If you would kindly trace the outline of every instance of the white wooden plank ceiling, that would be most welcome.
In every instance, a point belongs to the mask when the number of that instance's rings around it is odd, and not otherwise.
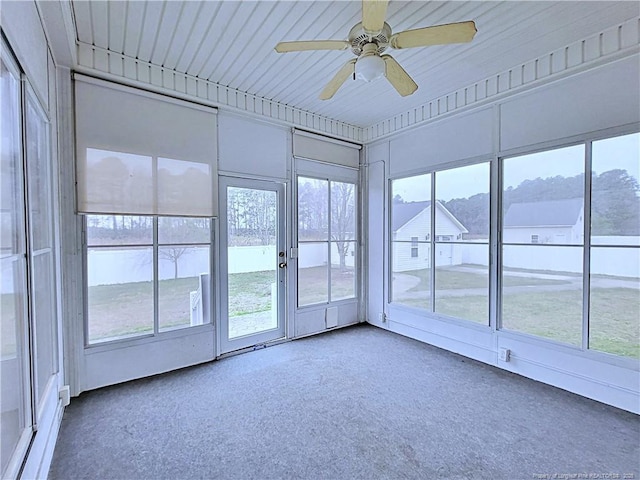
[[[235,89],[361,127],[366,127],[548,52],[592,35],[640,14],[640,3],[635,1],[558,1],[456,1],[442,2],[414,1],[390,1],[386,20],[395,32],[413,28],[471,20],[476,22],[478,32],[472,43],[389,51],[420,86],[410,97],[400,97],[384,78],[371,83],[349,80],[330,101],[318,100],[319,93],[340,67],[353,56],[350,50],[277,54],[273,48],[279,41],[325,39],[346,39],[350,28],[361,19],[361,3],[357,1],[97,1],[73,0],[72,4],[76,25],[78,42],[89,44],[214,82]]]

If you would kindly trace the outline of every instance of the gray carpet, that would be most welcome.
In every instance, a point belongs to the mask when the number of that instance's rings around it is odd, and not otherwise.
[[[292,342],[155,377],[82,394],[66,409],[50,473],[50,479],[283,479],[422,478],[483,479],[590,478],[640,478],[640,417],[370,326],[363,325]]]

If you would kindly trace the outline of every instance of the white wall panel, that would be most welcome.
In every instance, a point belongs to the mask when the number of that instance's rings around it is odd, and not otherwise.
[[[288,128],[274,125],[221,111],[218,118],[219,164],[219,169],[224,172],[231,172],[283,179],[287,177]]]
[[[636,55],[573,77],[568,78],[522,96],[505,101],[501,106],[500,145],[502,151],[510,149],[563,138],[640,121],[640,64]]]
[[[357,168],[359,164],[359,156],[360,146],[355,144],[350,144],[329,138],[316,135],[302,131],[295,131],[293,137],[293,153],[296,157],[322,161],[350,167]]]
[[[89,390],[126,381],[153,375],[209,361],[214,359],[214,334],[212,324],[206,326],[188,329],[160,338],[156,338],[152,341],[128,342],[118,346],[98,347],[85,349],[84,369],[81,373],[81,391]]]
[[[378,160],[368,165],[367,173],[368,199],[367,205],[368,211],[367,233],[368,247],[366,262],[368,291],[367,300],[367,321],[382,327],[383,322],[380,321],[380,314],[384,312],[385,297],[384,292],[384,271],[385,259],[384,248],[385,226],[385,164],[383,160]],[[371,158],[381,158],[377,156]]]
[[[493,115],[491,109],[484,109],[473,113],[463,115],[419,128],[390,140],[390,175],[395,175],[454,161],[488,154],[492,152],[492,121]]]
[[[327,326],[327,308],[313,308],[306,309],[296,312],[295,319],[295,337],[300,337],[326,331],[336,327]],[[350,302],[337,305],[333,305],[329,309],[337,309],[337,321],[338,327],[341,327],[358,323],[358,306],[357,302]],[[335,311],[330,313],[331,321],[335,322]]]
[[[26,73],[34,89],[46,108],[48,109],[48,51],[47,42],[35,3],[31,1],[11,1],[2,3],[0,10],[0,23],[22,67]]]

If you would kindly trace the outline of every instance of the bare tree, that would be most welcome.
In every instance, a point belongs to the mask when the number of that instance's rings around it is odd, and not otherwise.
[[[341,269],[346,269],[346,258],[348,254],[350,246],[355,239],[356,222],[355,221],[355,187],[352,183],[335,182],[331,182],[331,232],[332,240],[335,242],[339,257],[339,264]]]
[[[183,256],[190,253],[193,249],[193,247],[179,246],[173,246],[171,247],[161,247],[158,252],[159,257],[170,261],[173,263],[174,271],[174,279],[177,279],[179,271],[178,270],[179,259]]]

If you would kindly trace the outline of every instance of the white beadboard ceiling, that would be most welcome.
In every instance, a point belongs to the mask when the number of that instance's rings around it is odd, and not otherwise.
[[[472,43],[389,51],[420,86],[410,97],[401,98],[384,78],[371,83],[348,80],[331,100],[321,101],[318,96],[323,87],[346,61],[354,57],[350,50],[277,54],[273,48],[279,41],[325,39],[346,39],[350,28],[361,19],[360,1],[85,1],[73,0],[72,6],[77,32],[77,41],[171,69],[254,95],[360,127],[366,127],[539,56],[590,36],[640,15],[640,2],[632,1],[503,1],[390,1],[387,20],[394,32],[426,26],[470,20],[476,21],[478,32]]]

